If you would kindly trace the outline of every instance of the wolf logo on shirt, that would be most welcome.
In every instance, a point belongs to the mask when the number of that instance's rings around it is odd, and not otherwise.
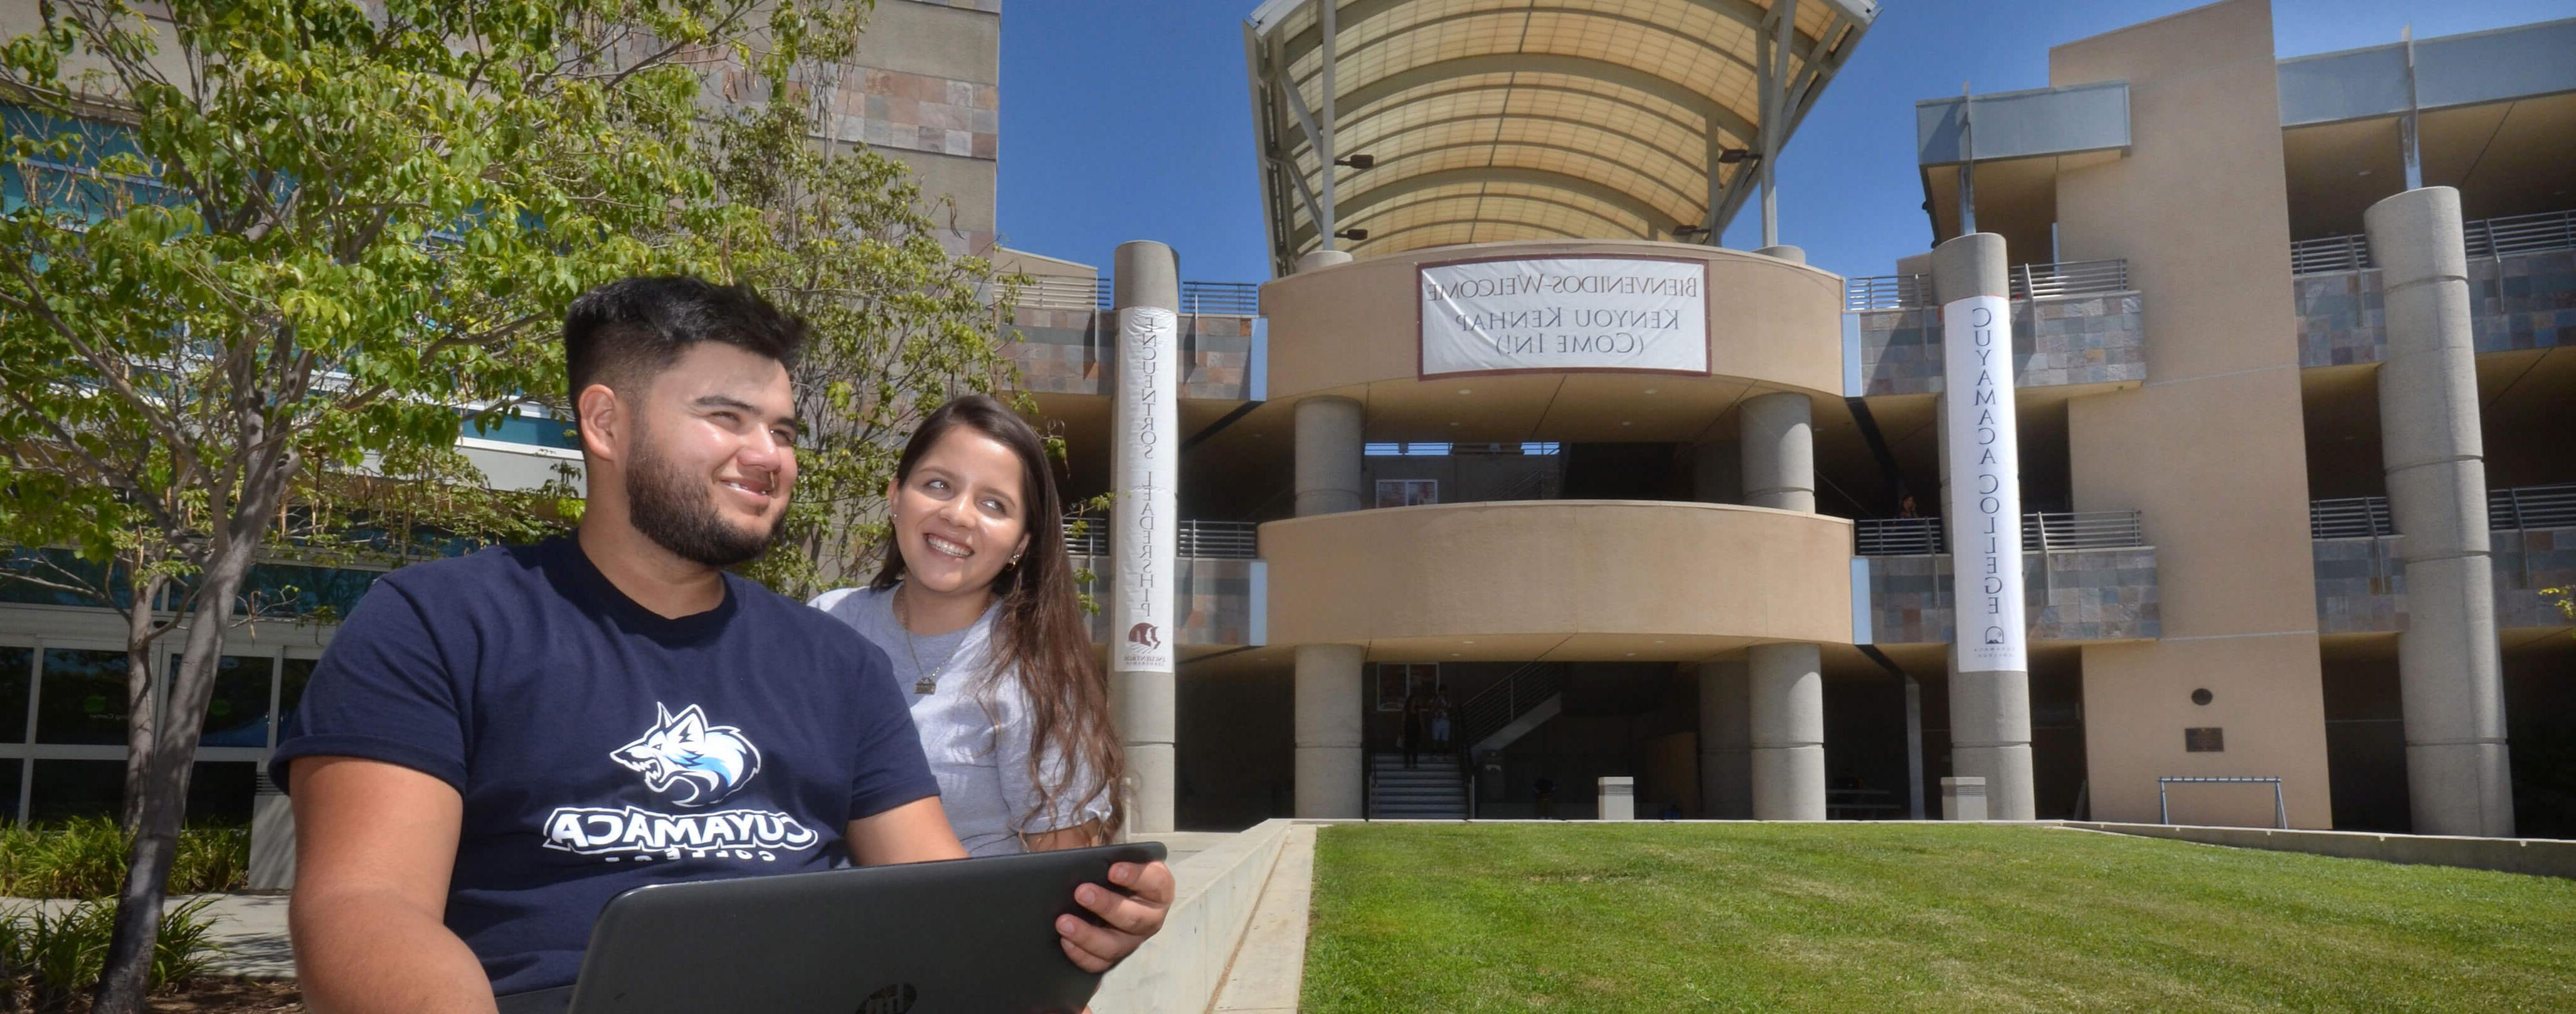
[[[761,763],[758,749],[735,727],[710,725],[699,706],[691,704],[675,715],[657,701],[657,723],[641,737],[615,750],[611,756],[618,764],[643,774],[650,790],[671,796],[674,803],[686,807],[711,806],[740,790],[757,774]]]

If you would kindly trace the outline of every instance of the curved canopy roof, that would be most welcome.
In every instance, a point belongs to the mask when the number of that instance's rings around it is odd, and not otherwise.
[[[1749,192],[1767,152],[1776,153],[1877,14],[1875,0],[1269,0],[1246,20],[1245,39],[1274,271],[1286,275],[1300,256],[1328,246],[1365,256],[1447,244],[1521,239],[1614,238],[1714,241]],[[1346,230],[1349,236],[1332,243],[1322,233]]]

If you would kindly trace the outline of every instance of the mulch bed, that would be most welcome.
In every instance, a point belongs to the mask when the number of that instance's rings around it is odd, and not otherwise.
[[[204,977],[187,982],[175,989],[151,998],[150,1010],[159,1014],[299,1014],[305,1010],[299,989],[292,982],[270,982],[214,977]],[[13,1014],[26,1008],[9,1004],[4,990],[0,990],[0,1010]],[[84,997],[73,1008],[75,1014],[89,1010]]]

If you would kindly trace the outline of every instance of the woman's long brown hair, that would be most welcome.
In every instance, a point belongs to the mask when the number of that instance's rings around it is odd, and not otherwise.
[[[988,715],[993,714],[990,680],[1016,679],[1030,707],[1030,768],[1040,796],[1023,823],[1054,816],[1060,800],[1080,805],[1107,793],[1112,809],[1100,832],[1105,843],[1123,823],[1123,805],[1116,791],[1124,776],[1124,753],[1110,718],[1105,676],[1091,649],[1089,625],[1080,605],[1062,530],[1062,506],[1042,441],[1025,420],[993,397],[977,394],[956,398],[928,415],[911,438],[897,463],[895,483],[905,485],[921,458],[946,434],[964,427],[1001,442],[1019,458],[1023,471],[1023,520],[1029,541],[1019,563],[1006,565],[991,585],[999,603],[994,630],[991,673],[975,690]],[[892,589],[907,572],[899,545],[890,537],[883,565],[869,586],[878,590]],[[1047,771],[1048,758],[1060,758],[1055,772]]]

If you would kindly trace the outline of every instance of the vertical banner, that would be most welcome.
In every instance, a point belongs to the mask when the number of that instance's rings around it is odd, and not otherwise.
[[[1173,576],[1176,546],[1177,422],[1177,315],[1159,307],[1128,307],[1117,310],[1117,356],[1111,540],[1114,586],[1111,600],[1114,672],[1173,673]]]
[[[1948,508],[1958,671],[2027,671],[2018,451],[2009,307],[2003,295],[1960,298],[1943,305],[1945,405],[1949,461]]]

